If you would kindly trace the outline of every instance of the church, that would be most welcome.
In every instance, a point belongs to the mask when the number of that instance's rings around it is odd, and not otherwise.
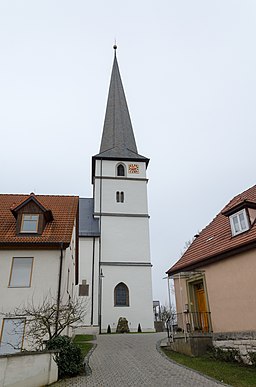
[[[120,316],[127,319],[130,332],[137,332],[139,325],[143,332],[154,332],[151,270],[148,205],[147,200],[147,185],[148,181],[146,173],[149,159],[139,154],[138,152],[116,55],[117,46],[114,46],[114,58],[100,148],[99,153],[92,157],[92,172],[93,198],[79,198],[79,295],[87,297],[87,314],[85,324],[88,330],[103,333],[110,329],[115,333]]]
[[[154,332],[150,250],[149,221],[147,198],[147,185],[148,181],[146,173],[149,159],[139,154],[137,148],[116,56],[116,45],[115,52],[101,142],[99,153],[92,157],[92,172],[93,198],[80,198],[76,196],[25,194],[0,194],[0,259],[1,263],[0,280],[0,294],[2,313],[0,317],[0,354],[13,353],[25,349],[30,350],[35,343],[29,341],[28,328],[29,319],[14,313],[16,307],[33,301],[33,305],[40,305],[50,298],[50,302],[56,303],[56,320],[54,327],[58,324],[59,310],[62,303],[66,304],[78,294],[85,307],[86,315],[79,327],[82,331],[94,333],[115,332],[120,317],[127,319],[129,331]],[[68,328],[62,333],[72,335],[72,330]],[[17,333],[17,321],[20,328]]]

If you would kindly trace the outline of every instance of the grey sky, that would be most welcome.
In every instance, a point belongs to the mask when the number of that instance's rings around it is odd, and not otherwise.
[[[154,298],[167,301],[166,282],[162,279],[166,270],[178,259],[185,242],[209,223],[219,210],[236,194],[255,184],[255,163],[256,117],[255,113],[256,67],[255,39],[256,35],[256,2],[252,0],[201,0],[151,1],[147,0],[123,2],[115,0],[90,2],[83,0],[66,1],[0,0],[0,100],[1,162],[0,185],[2,193],[75,194],[89,198],[92,194],[90,170],[92,155],[98,153],[99,149],[113,57],[113,42],[117,39],[119,64],[139,152],[151,159],[149,166],[149,201],[151,220],[151,239],[154,287]]]

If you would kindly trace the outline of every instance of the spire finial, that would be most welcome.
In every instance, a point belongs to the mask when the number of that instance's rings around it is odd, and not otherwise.
[[[114,42],[113,48],[115,52],[115,56],[116,54],[117,46],[116,42],[116,38],[115,40],[115,44]]]

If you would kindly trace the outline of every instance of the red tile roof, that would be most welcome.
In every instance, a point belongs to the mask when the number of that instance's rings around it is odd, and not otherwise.
[[[53,217],[53,221],[47,223],[42,235],[34,235],[24,236],[16,235],[16,220],[11,210],[17,207],[29,198],[31,195],[5,194],[0,194],[0,247],[8,247],[13,245],[26,248],[26,246],[36,246],[40,247],[47,246],[56,246],[62,243],[67,246],[70,243],[74,225],[77,214],[79,197],[75,196],[63,196],[41,195],[36,195],[32,194],[43,207],[52,211]]]
[[[234,197],[213,220],[208,226],[201,231],[199,235],[192,243],[183,255],[167,272],[170,275],[183,271],[190,270],[194,268],[202,266],[208,263],[226,256],[234,254],[243,249],[245,250],[256,246],[256,225],[254,221],[250,229],[236,236],[232,236],[229,217],[222,214],[245,201],[256,203],[256,185]]]

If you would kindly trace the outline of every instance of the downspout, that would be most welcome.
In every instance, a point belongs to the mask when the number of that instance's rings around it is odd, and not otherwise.
[[[55,336],[57,335],[58,329],[59,311],[60,307],[61,289],[62,275],[63,257],[63,242],[61,242],[60,247],[61,255],[60,253],[60,258],[59,275],[58,287],[57,300],[56,318],[55,325]]]
[[[92,289],[91,306],[91,325],[93,325],[94,305],[94,273],[95,257],[95,237],[93,237],[93,248],[92,265]]]
[[[99,265],[98,270],[99,276],[98,281],[99,279],[98,288],[99,286],[98,299],[98,316],[99,330],[100,335],[101,333],[101,327],[102,323],[101,319],[102,317],[102,297],[101,278],[101,274],[100,276],[101,270],[101,230],[101,224],[102,204],[102,159],[100,159],[100,196],[99,221],[100,234],[99,239]]]

